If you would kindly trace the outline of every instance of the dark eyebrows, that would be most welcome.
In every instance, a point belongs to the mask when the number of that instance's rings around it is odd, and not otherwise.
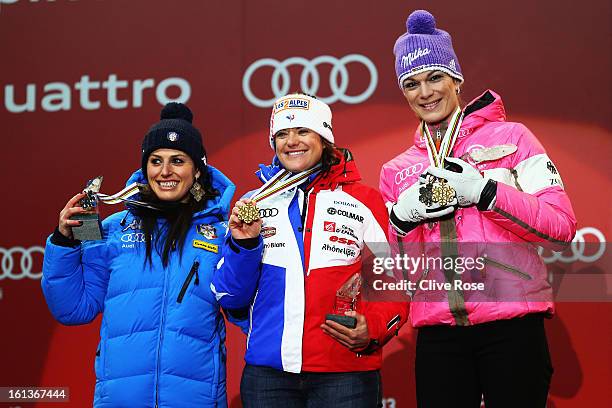
[[[432,71],[428,71],[428,73],[425,79],[426,80],[430,79],[432,76],[437,75],[444,75],[444,72],[439,70],[434,70]],[[419,83],[419,81],[411,77],[407,77],[402,83],[402,86],[406,85],[404,84],[410,81]]]
[[[184,153],[178,153],[180,154],[175,154],[170,156],[170,159],[179,158],[183,158],[188,156]],[[163,159],[164,157],[160,155],[152,153],[149,157],[150,158],[154,158]]]

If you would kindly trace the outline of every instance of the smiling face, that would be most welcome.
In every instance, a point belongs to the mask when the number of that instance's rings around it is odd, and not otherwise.
[[[200,172],[196,170],[192,159],[185,153],[179,150],[169,149],[164,148],[153,151],[147,161],[147,176],[148,182],[152,190],[158,198],[163,201],[181,201],[185,199],[193,183],[195,178],[199,177]]]
[[[299,172],[307,170],[313,167],[321,161],[323,149],[323,143],[319,134],[307,128],[302,127],[300,128],[291,128],[278,131],[274,137],[276,155],[284,167],[291,172]]]
[[[457,90],[459,87],[459,82],[455,80],[448,75],[440,71],[427,71],[404,80],[402,87],[403,93],[411,108],[419,118],[429,124],[436,124],[449,118],[459,105],[459,101]]]

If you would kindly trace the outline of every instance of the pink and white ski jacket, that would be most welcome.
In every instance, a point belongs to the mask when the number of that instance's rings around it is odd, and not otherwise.
[[[410,318],[415,327],[434,325],[467,325],[517,317],[532,313],[553,314],[552,290],[547,281],[546,267],[537,252],[537,245],[559,251],[572,241],[576,230],[576,221],[573,210],[557,169],[538,140],[524,125],[505,121],[506,115],[500,96],[489,90],[464,108],[464,118],[451,157],[459,157],[474,150],[506,144],[517,145],[517,151],[500,159],[473,164],[485,177],[497,181],[497,195],[493,209],[481,212],[475,206],[459,208],[445,221],[424,222],[405,234],[400,234],[391,227],[390,240],[395,237],[400,251],[412,257],[440,255],[441,247],[457,255],[484,256],[484,268],[478,271],[477,281],[484,282],[485,290],[478,292],[460,289],[432,288],[427,281],[450,282],[448,272],[433,271],[426,268],[411,271],[406,279],[421,284],[413,294],[410,310]],[[418,181],[418,176],[428,168],[429,161],[424,138],[417,128],[413,146],[384,165],[381,170],[380,190],[389,208],[396,201],[400,193]],[[460,276],[464,280],[470,281],[470,276]]]

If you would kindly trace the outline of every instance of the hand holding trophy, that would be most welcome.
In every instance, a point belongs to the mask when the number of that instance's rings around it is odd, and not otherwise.
[[[65,236],[72,239],[83,240],[99,240],[103,239],[101,226],[97,209],[100,202],[107,204],[113,204],[124,203],[131,206],[136,206],[145,207],[156,210],[161,209],[148,203],[129,198],[136,195],[140,192],[143,185],[135,182],[127,186],[116,194],[110,195],[99,193],[103,178],[101,175],[88,182],[83,192],[76,195],[70,199],[60,214],[58,230]]]
[[[84,211],[71,216],[71,220],[80,221],[79,225],[72,227],[72,234],[74,239],[81,240],[98,240],[102,239],[101,226],[97,210],[98,206],[98,195],[103,179],[101,175],[88,182],[83,192],[84,196],[77,202]]]
[[[361,290],[362,278],[359,273],[355,273],[337,290],[333,309],[333,313],[326,315],[326,322],[320,326],[324,332],[346,347],[353,351],[358,351],[363,349],[368,346],[370,339],[367,322],[365,316],[355,311],[358,297]]]
[[[97,212],[97,201],[96,194],[100,187],[102,180],[101,176],[90,181],[82,193],[77,194],[70,199],[60,213],[58,228],[61,234],[68,238],[81,240],[86,239],[101,239],[99,220]]]
[[[334,321],[346,327],[353,329],[356,325],[356,318],[347,316],[346,317],[345,312],[354,311],[356,307],[357,298],[361,290],[362,280],[360,273],[355,273],[337,290],[334,304],[333,313],[326,315],[326,320]]]

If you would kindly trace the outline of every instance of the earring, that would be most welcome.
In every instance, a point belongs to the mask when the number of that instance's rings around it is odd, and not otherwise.
[[[200,184],[197,180],[194,180],[194,182],[189,191],[197,202],[200,202],[202,199],[204,194],[204,190]]]
[[[458,96],[461,92],[461,89],[459,88],[456,89],[456,93]]]

